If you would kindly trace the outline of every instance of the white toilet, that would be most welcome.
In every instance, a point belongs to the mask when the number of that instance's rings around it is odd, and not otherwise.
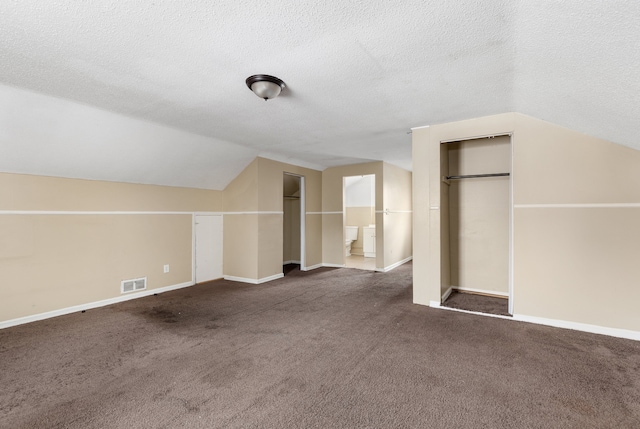
[[[346,235],[345,238],[345,256],[350,256],[351,254],[351,246],[354,241],[357,240],[358,236],[358,226],[345,226]]]

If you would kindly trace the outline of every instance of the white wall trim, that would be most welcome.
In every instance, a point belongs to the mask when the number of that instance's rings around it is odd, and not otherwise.
[[[384,210],[376,210],[375,213],[380,214],[401,213],[411,213],[414,211],[410,210],[392,210],[386,209]]]
[[[214,212],[200,211],[197,211],[193,212],[194,216],[196,215],[213,216],[222,215],[225,213],[223,212]]]
[[[445,302],[446,300],[451,294],[453,290],[453,287],[449,287],[442,296],[441,298],[441,302]]]
[[[321,268],[323,265],[321,263],[305,267],[301,267],[301,271],[308,271],[313,270],[319,268]]]
[[[451,289],[458,291],[475,293],[487,295],[492,295],[506,298],[510,297],[508,292],[503,292],[487,290],[472,288],[463,287],[455,286],[451,286]]]
[[[284,277],[284,273],[279,273],[274,275],[262,278],[257,280],[257,284],[260,284],[278,279]]]
[[[387,272],[392,270],[396,268],[401,265],[405,264],[413,259],[413,255],[384,268],[375,268],[377,269],[374,271],[380,272]]]
[[[585,332],[610,336],[614,337],[640,341],[640,332],[617,328],[612,328],[575,322],[554,319],[550,319],[524,315],[515,314],[511,316],[496,315],[446,307],[442,306],[439,302],[430,300],[429,307],[477,315],[481,316],[497,318],[514,321],[537,324],[559,328],[575,330]]]
[[[555,327],[559,328],[575,330],[592,333],[640,341],[640,331],[635,331],[617,328],[612,328],[589,324],[554,319],[550,319],[526,315],[514,314],[512,320]]]
[[[344,264],[338,264],[326,263],[322,263],[322,267],[337,268],[344,268],[347,266]]]
[[[238,212],[223,212],[223,215],[275,215],[282,215],[285,213],[282,211],[240,211]]]
[[[0,215],[191,215],[195,212],[189,211],[66,211],[32,210],[0,210]]]
[[[514,207],[517,208],[640,208],[640,203],[574,203],[576,204],[570,203],[572,204],[515,204]]]
[[[51,318],[77,312],[106,306],[130,300],[170,291],[195,285],[192,281],[179,284],[136,292],[107,299],[73,306],[28,316],[18,318],[0,322],[0,329],[6,328],[32,322]]]
[[[322,212],[305,212],[306,215],[321,215],[324,213]]]
[[[234,281],[239,282],[253,284],[260,284],[274,280],[284,277],[284,273],[280,273],[259,279],[255,279],[233,276],[224,275],[224,280]]]

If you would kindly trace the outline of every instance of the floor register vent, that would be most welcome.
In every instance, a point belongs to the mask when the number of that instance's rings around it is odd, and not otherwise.
[[[121,282],[121,293],[125,293],[143,290],[146,289],[147,277],[135,279],[129,280],[125,280]]]

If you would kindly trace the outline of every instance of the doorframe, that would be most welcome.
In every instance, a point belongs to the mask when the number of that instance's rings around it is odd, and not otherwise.
[[[514,139],[513,132],[503,132],[499,133],[491,134],[462,138],[449,139],[440,141],[440,147],[444,144],[467,141],[478,140],[490,138],[509,136],[510,154],[509,196],[509,235],[508,288],[508,313],[513,316],[514,298],[514,229],[514,176]],[[442,204],[442,198],[440,195],[440,208]],[[439,303],[442,304],[442,292]],[[440,247],[441,249],[442,236],[440,239]],[[440,289],[443,287],[440,282]]]
[[[306,195],[305,176],[299,174],[283,171],[283,175],[287,175],[297,177],[300,179],[300,251],[300,270],[305,272],[306,268]],[[283,220],[284,218],[284,206],[283,208]]]

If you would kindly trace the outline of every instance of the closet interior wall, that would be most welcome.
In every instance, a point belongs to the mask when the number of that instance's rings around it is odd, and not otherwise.
[[[441,170],[444,176],[441,185],[442,268],[441,273],[442,289],[445,293],[450,289],[466,290],[509,297],[510,193],[510,176],[453,179],[447,180],[446,176],[462,176],[482,174],[511,173],[511,142],[509,136],[500,136],[493,138],[486,138],[441,144]]]
[[[301,224],[300,177],[285,173],[283,176],[284,179],[283,184],[283,264],[288,264],[292,263],[301,264]]]

